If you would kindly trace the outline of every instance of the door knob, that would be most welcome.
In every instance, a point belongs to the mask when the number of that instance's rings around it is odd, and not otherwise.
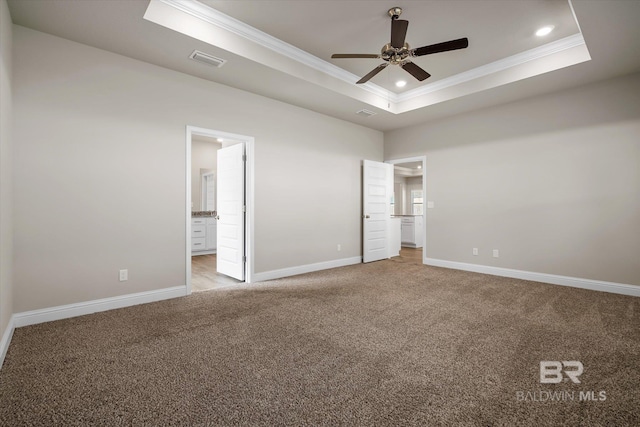
[[[364,215],[363,218],[368,219],[370,218],[370,215]]]
[[[217,215],[213,217],[215,218],[214,219],[218,220],[221,218],[219,217],[221,216]]]

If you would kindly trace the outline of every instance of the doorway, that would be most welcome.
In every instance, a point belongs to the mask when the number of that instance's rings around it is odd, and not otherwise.
[[[253,137],[191,126],[186,126],[186,209],[185,213],[186,247],[186,280],[187,294],[196,291],[233,286],[243,282],[251,283],[254,272],[253,222],[254,218],[254,184]],[[228,265],[229,258],[229,215],[223,215],[224,219],[220,219],[220,204],[223,212],[228,207],[227,200],[230,196],[227,172],[229,168],[225,167],[220,176],[219,163],[223,158],[226,163],[229,151],[235,153],[237,161],[241,162],[240,167],[234,167],[236,175],[240,174],[241,185],[235,185],[231,199],[241,204],[233,210],[237,213],[233,225],[238,227],[235,233],[236,257],[239,265],[234,278],[220,272],[228,273],[228,269],[220,268],[220,255],[224,264]],[[222,256],[218,249],[222,248]]]
[[[413,257],[419,256],[422,260],[422,264],[426,263],[427,228],[426,215],[428,209],[432,207],[433,203],[427,201],[426,182],[426,155],[408,158],[389,160],[385,162],[394,165],[394,179],[392,205],[391,209],[393,217],[400,218],[402,255]]]

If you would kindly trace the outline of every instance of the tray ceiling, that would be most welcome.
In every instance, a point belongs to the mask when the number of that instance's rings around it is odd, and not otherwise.
[[[8,0],[12,20],[15,24],[308,109],[384,131],[640,71],[640,29],[640,2],[631,0],[599,1],[569,0],[443,0],[418,1],[344,0],[291,1],[145,0]],[[407,40],[412,48],[462,37],[469,37],[469,48],[415,58],[415,62],[433,75],[421,84],[396,66],[390,66],[365,85],[356,85],[355,81],[379,64],[377,60],[331,60],[331,53],[377,53],[390,37],[390,20],[386,11],[395,5],[403,8],[402,18],[409,21]],[[223,67],[208,66],[188,58],[196,50],[225,60]],[[555,30],[545,38],[536,37],[533,32],[542,25],[555,25]],[[398,74],[409,83],[402,90],[394,86]],[[371,111],[374,115],[356,114],[363,110]]]

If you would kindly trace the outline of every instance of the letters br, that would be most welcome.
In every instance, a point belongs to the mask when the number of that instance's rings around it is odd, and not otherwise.
[[[578,384],[581,381],[577,378],[583,373],[583,364],[578,361],[540,361],[540,383],[560,383],[563,379],[563,373],[574,383]]]

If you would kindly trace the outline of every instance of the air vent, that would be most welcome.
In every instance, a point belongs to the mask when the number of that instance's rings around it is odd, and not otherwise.
[[[219,68],[227,62],[226,60],[222,59],[200,51],[194,50],[189,57],[190,59],[212,66]]]
[[[356,114],[366,117],[369,117],[374,115],[378,113],[365,109],[363,109],[358,111],[357,110]]]

